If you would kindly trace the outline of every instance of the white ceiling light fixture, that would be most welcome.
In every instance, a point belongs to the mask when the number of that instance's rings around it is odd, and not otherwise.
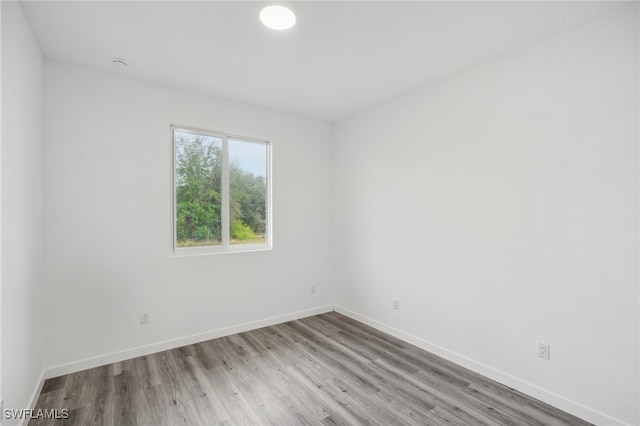
[[[260,19],[265,26],[275,30],[286,30],[294,26],[296,22],[296,16],[291,10],[283,6],[273,5],[272,6],[268,6],[262,9],[260,13]]]
[[[112,64],[116,69],[121,70],[125,70],[129,65],[127,61],[121,58],[115,58],[112,62]]]

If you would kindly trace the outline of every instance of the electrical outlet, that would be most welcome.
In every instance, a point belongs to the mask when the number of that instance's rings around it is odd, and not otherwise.
[[[538,343],[538,349],[537,353],[538,357],[548,360],[550,359],[550,345],[545,343],[539,342]]]
[[[315,285],[311,285],[310,288],[310,293],[316,293],[316,287]]]
[[[399,299],[393,299],[392,302],[392,306],[394,310],[399,310]]]
[[[140,324],[145,324],[149,323],[150,319],[149,312],[142,312],[140,315]]]

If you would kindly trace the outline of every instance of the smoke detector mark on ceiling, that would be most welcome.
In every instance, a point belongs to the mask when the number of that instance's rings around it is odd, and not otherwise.
[[[127,61],[121,58],[115,58],[114,60],[113,58],[112,64],[115,68],[119,70],[123,70],[127,69],[129,65]]]

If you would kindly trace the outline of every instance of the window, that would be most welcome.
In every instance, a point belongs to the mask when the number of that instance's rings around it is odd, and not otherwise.
[[[216,252],[262,250],[271,248],[270,177],[270,142],[266,140],[172,126],[173,166],[173,208],[174,250],[175,254],[194,254]]]

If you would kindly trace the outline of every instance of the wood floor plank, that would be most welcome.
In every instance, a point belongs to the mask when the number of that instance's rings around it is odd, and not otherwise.
[[[169,409],[171,405],[170,398],[167,397],[168,393],[162,388],[167,385],[159,384],[143,390],[137,390],[135,393],[135,406],[139,408],[136,411],[136,424],[143,426],[147,426],[160,425],[166,422],[169,417]],[[110,424],[106,421],[93,423],[96,424]]]
[[[474,397],[492,406],[498,407],[501,410],[522,421],[530,426],[545,426],[549,425],[560,424],[558,421],[551,417],[548,417],[536,410],[532,410],[525,404],[515,404],[509,399],[502,398],[498,395],[492,394],[471,384],[467,388],[467,392]]]
[[[383,419],[377,418],[368,405],[362,404],[360,400],[356,399],[356,395],[343,388],[337,386],[331,383],[325,383],[322,387],[322,392],[326,393],[331,399],[333,404],[341,407],[352,417],[356,418],[357,420],[354,424],[386,424]]]
[[[335,402],[331,395],[324,390],[324,384],[319,384],[315,382],[296,367],[287,367],[287,373],[297,384],[296,389],[299,396],[309,404],[313,404],[317,405],[317,409],[327,414],[322,419],[322,423],[326,423],[347,424],[362,424],[359,418],[354,415],[340,404]]]
[[[261,422],[256,416],[250,405],[241,393],[233,377],[229,372],[228,368],[219,366],[214,368],[207,370],[206,374],[209,380],[212,395],[219,400],[232,424],[255,425]]]
[[[430,414],[434,416],[437,420],[439,425],[440,424],[456,426],[466,426],[467,424],[466,422],[458,418],[440,407],[435,407]]]
[[[29,426],[119,425],[160,426],[188,425],[406,425],[453,426],[480,425],[583,426],[589,423],[387,334],[332,311],[324,314],[181,347],[47,380],[37,401],[36,409],[69,409],[70,419],[31,419]]]
[[[392,392],[384,390],[375,395],[381,400],[379,403],[390,408],[402,419],[404,424],[417,424],[433,426],[438,426],[438,421],[429,413],[434,407],[429,404],[416,403],[412,398],[406,398],[405,395],[400,395],[396,392]]]

